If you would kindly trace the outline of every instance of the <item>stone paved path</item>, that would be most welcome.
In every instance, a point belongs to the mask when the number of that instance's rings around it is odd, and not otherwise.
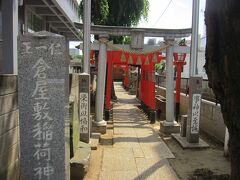
[[[116,83],[115,88],[119,102],[114,105],[113,113],[114,118],[113,141],[113,145],[103,148],[103,153],[101,171],[99,177],[102,180],[143,180],[147,179],[152,180],[177,180],[178,178],[171,166],[169,165],[168,158],[174,158],[174,156],[160,137],[151,127],[151,125],[147,123],[147,118],[144,113],[140,111],[137,106],[139,105],[134,96],[128,95],[126,91],[122,88],[120,83]]]

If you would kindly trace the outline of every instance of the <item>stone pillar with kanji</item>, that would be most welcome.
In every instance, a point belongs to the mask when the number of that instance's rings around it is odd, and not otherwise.
[[[187,130],[186,135],[188,143],[198,143],[199,141],[199,125],[200,119],[201,107],[202,81],[202,77],[191,77],[189,87],[190,87],[189,92],[189,107],[188,111]]]

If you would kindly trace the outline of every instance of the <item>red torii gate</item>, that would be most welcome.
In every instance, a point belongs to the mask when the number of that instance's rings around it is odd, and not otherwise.
[[[107,78],[106,87],[105,108],[105,112],[110,112],[111,106],[110,102],[111,100],[112,84],[113,76],[113,72],[112,74],[114,64],[123,65],[124,65],[126,70],[128,71],[128,66],[137,66],[141,68],[141,78],[140,82],[141,86],[141,93],[139,97],[140,101],[151,111],[156,111],[155,92],[155,64],[166,58],[161,56],[162,52],[157,52],[145,54],[140,54],[128,53],[120,51],[116,51],[112,50],[113,51],[107,51]],[[131,55],[131,62],[129,62],[129,59]],[[125,61],[124,61],[122,56],[124,56]],[[126,78],[124,82],[128,81]],[[154,57],[155,59],[153,63],[153,61]],[[109,119],[109,116],[106,118]]]

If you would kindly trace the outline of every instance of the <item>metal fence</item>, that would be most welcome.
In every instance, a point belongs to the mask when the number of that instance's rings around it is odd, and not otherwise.
[[[202,98],[213,102],[216,102],[215,96],[211,88],[208,87],[208,80],[204,79],[203,78],[202,85]],[[157,86],[166,87],[166,76],[164,75],[155,75],[156,79],[156,84]],[[189,82],[189,78],[182,78],[181,81],[181,92],[187,94],[188,92]],[[174,78],[174,85],[176,84]]]

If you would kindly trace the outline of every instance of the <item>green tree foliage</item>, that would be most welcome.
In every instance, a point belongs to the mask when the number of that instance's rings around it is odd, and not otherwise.
[[[161,62],[155,65],[155,71],[161,74],[165,69],[166,63],[165,59],[164,61],[163,59]]]
[[[82,55],[72,55],[72,57],[71,55],[72,59],[81,61],[83,57]]]
[[[106,25],[124,26],[128,26],[137,25],[139,21],[140,21],[142,17],[146,19],[147,19],[148,14],[149,4],[148,0],[108,0],[109,6],[109,14],[108,19],[106,23]]]
[[[148,0],[92,0],[91,9],[91,21],[96,25],[120,26],[128,26],[128,27],[137,25],[141,19],[143,19],[147,21],[149,6],[149,4]],[[122,43],[126,44],[130,43],[130,39],[126,37],[111,37],[110,39],[114,41],[114,43]],[[79,13],[83,20],[83,6],[84,0],[82,0],[79,7]]]
[[[91,19],[94,24],[98,25],[102,25],[106,24],[107,20],[108,20],[109,12],[108,0],[92,0],[91,3]],[[83,19],[83,6],[84,0],[82,0],[79,6],[79,14],[82,19]]]
[[[142,18],[146,20],[148,16],[149,4],[148,0],[92,0],[91,11],[91,17],[92,21],[95,25],[99,25],[120,26],[130,26],[137,25],[141,19]],[[83,16],[83,5],[84,1],[83,0],[80,4],[79,9],[79,13],[82,18]]]

